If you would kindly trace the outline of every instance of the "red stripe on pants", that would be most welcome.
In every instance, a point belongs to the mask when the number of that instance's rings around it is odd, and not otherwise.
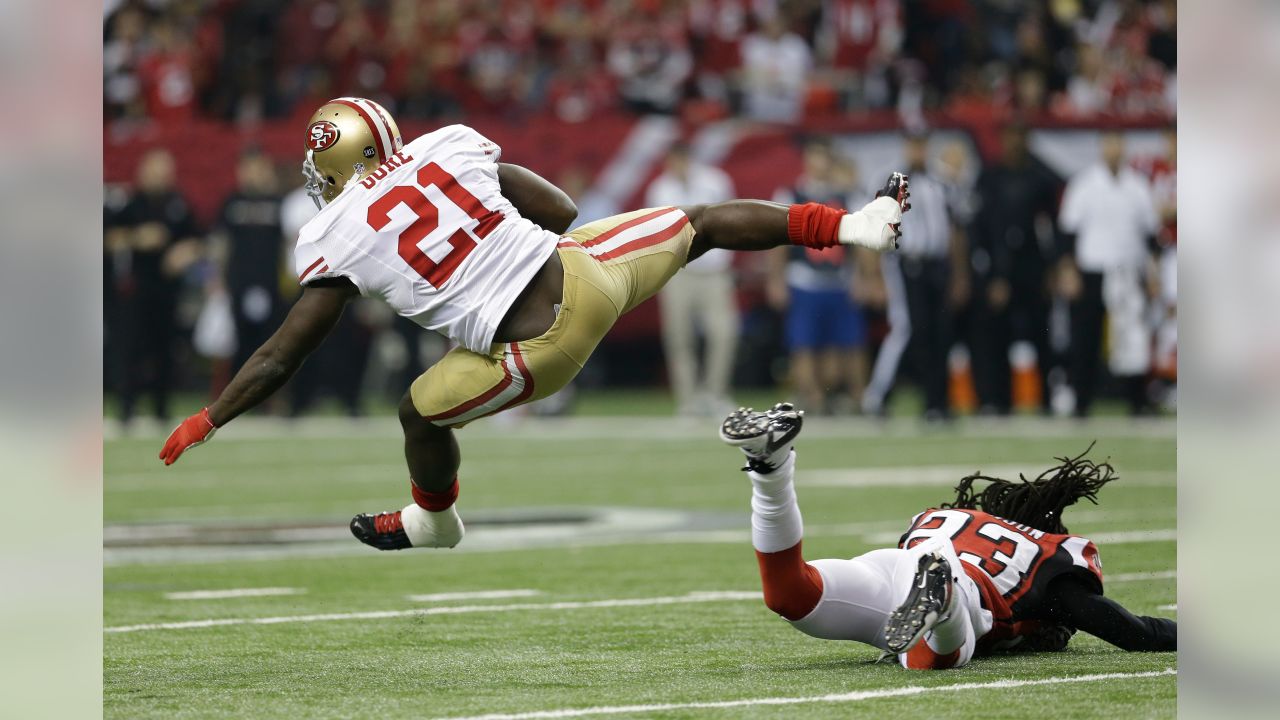
[[[661,215],[672,211],[674,208],[668,207],[650,212],[622,223],[602,233],[594,238],[590,238],[581,244],[585,247],[591,247],[604,242],[614,237],[620,233],[628,229],[653,219]]]
[[[602,262],[620,257],[639,250],[667,241],[682,231],[689,221],[687,217],[682,217],[678,222],[656,233],[630,241],[608,252],[599,255],[595,258]]]
[[[433,422],[450,419],[463,414],[481,405],[490,401],[506,389],[513,381],[510,371],[504,360],[502,364],[504,376],[500,382],[481,395],[442,413],[427,416],[427,419]]]

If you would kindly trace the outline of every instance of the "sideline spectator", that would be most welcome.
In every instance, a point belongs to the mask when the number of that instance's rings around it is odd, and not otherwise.
[[[713,249],[689,263],[659,293],[665,355],[679,414],[717,416],[730,409],[729,384],[739,332],[739,319],[734,289],[731,251]],[[721,169],[692,161],[688,146],[676,143],[668,152],[664,172],[651,183],[646,192],[646,205],[651,207],[722,202],[736,197],[731,180]],[[699,330],[705,341],[705,362],[699,375],[696,348]]]
[[[1028,150],[1026,127],[1011,124],[1003,132],[1001,160],[983,170],[976,185],[979,209],[971,227],[969,261],[975,294],[972,310],[971,354],[977,391],[982,412],[1001,415],[1011,412],[1011,399],[1009,348],[1014,341],[1027,341],[1034,347],[1045,403],[1049,400],[1047,376],[1051,363],[1049,336],[1049,272],[1057,252],[1052,227],[1062,182]]]
[[[634,112],[669,114],[675,113],[684,94],[684,85],[692,75],[693,59],[683,32],[664,25],[660,20],[636,8],[632,14],[614,29],[607,55],[608,68],[619,81],[619,92],[625,104]]]
[[[264,154],[254,150],[243,154],[237,168],[238,188],[224,203],[218,216],[215,234],[219,246],[215,253],[223,262],[223,284],[230,296],[237,343],[233,368],[241,367],[253,351],[275,331],[284,308],[284,300],[280,293],[282,259],[286,250],[282,221],[282,199],[276,191],[275,167]]]
[[[843,245],[821,250],[792,246],[769,251],[771,268],[766,283],[767,301],[776,309],[786,312],[786,334],[791,384],[798,397],[811,412],[831,412],[842,406],[835,393],[842,385],[852,400],[851,409],[856,409],[861,399],[866,366],[865,345],[866,332],[863,309],[853,301],[852,253]],[[842,184],[835,165],[841,161],[834,153],[828,140],[808,141],[803,151],[803,173],[794,186],[780,188],[774,195],[774,201],[785,203],[816,202],[838,207],[848,207],[850,198],[848,190],[855,180]]]
[[[127,423],[133,418],[138,393],[147,392],[152,396],[155,414],[160,421],[167,422],[175,332],[175,315],[180,276],[200,257],[202,250],[195,221],[188,202],[176,188],[174,159],[166,150],[155,149],[144,155],[138,167],[135,192],[114,222],[122,231],[111,235],[112,266],[115,271],[115,296],[118,312],[116,319],[119,383],[121,421]]]
[[[1066,254],[1060,265],[1062,291],[1071,301],[1071,326],[1072,384],[1075,394],[1075,413],[1079,418],[1089,415],[1096,392],[1101,354],[1104,311],[1109,319],[1110,372],[1124,384],[1131,414],[1144,414],[1150,410],[1146,394],[1146,375],[1150,368],[1151,336],[1146,317],[1147,295],[1152,261],[1150,249],[1159,225],[1149,184],[1141,175],[1126,165],[1124,137],[1114,130],[1101,135],[1101,162],[1081,171],[1068,182],[1058,220],[1067,243]]]
[[[812,52],[804,39],[789,30],[780,13],[776,13],[763,23],[761,30],[746,37],[742,45],[743,66],[741,83],[744,100],[744,113],[749,119],[773,122],[794,123],[801,118],[808,76],[813,66]]]
[[[863,400],[863,410],[869,414],[883,414],[887,397],[894,384],[902,354],[906,350],[924,395],[924,417],[931,422],[950,418],[948,391],[948,358],[953,336],[953,289],[962,266],[964,238],[953,220],[945,186],[930,173],[927,165],[929,136],[922,133],[909,135],[905,141],[906,166],[910,179],[912,211],[903,216],[899,251],[882,257],[891,330],[877,356],[870,383]],[[902,333],[901,323],[906,319],[907,331]]]

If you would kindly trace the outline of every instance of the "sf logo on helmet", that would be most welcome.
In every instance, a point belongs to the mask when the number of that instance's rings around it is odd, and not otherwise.
[[[340,132],[337,126],[328,121],[323,120],[312,124],[308,129],[307,144],[308,148],[317,152],[322,151],[332,146],[338,140]]]

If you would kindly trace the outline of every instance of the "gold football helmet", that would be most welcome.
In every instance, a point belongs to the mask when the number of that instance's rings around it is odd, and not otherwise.
[[[303,166],[307,192],[319,207],[334,200],[349,181],[363,178],[404,146],[398,126],[387,110],[377,103],[364,98],[342,97],[327,102],[312,115],[307,125],[305,141],[306,155]]]

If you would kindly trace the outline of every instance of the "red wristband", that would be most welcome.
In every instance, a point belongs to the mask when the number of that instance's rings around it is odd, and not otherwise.
[[[838,244],[838,229],[841,217],[847,214],[845,210],[833,208],[811,202],[803,204],[793,204],[788,209],[788,238],[791,244],[820,249],[832,247]]]

